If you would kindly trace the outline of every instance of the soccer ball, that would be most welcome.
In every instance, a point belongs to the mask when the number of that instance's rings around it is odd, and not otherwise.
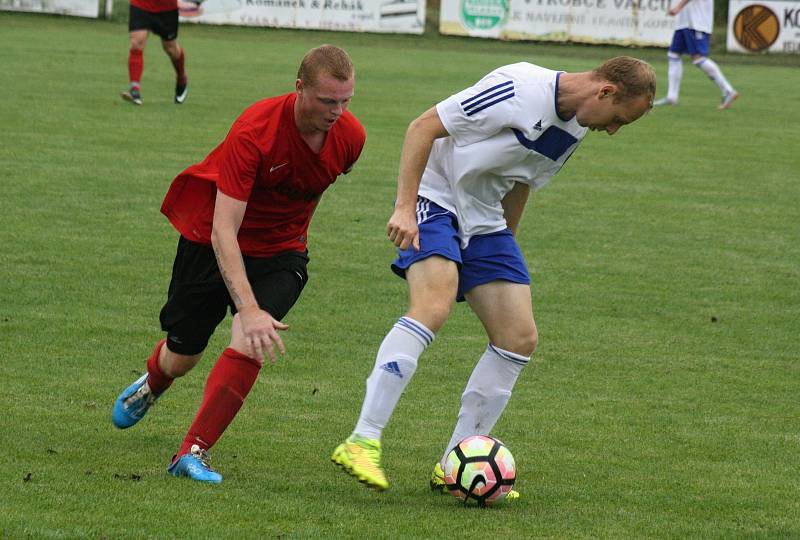
[[[512,488],[516,478],[515,461],[510,451],[501,441],[487,436],[475,435],[464,439],[450,451],[445,461],[444,476],[447,487],[454,496],[466,504],[472,500],[482,507],[502,500]]]

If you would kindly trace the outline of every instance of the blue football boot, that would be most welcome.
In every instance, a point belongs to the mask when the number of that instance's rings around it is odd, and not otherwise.
[[[112,422],[117,428],[124,429],[133,426],[145,415],[148,410],[157,400],[158,396],[154,395],[147,383],[148,373],[145,373],[121,393],[116,400],[112,413]]]
[[[181,457],[170,464],[167,470],[169,474],[178,477],[186,477],[201,482],[213,484],[220,484],[223,479],[222,475],[211,468],[210,463],[210,457],[206,450],[202,449],[197,445],[193,445],[190,452],[182,455]]]

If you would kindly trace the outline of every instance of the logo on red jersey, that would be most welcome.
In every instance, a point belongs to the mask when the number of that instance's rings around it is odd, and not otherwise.
[[[269,172],[271,173],[276,170],[279,169],[284,166],[290,164],[287,162],[285,162],[275,166],[271,166]]]

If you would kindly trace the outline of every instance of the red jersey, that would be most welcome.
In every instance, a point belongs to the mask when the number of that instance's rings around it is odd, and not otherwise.
[[[178,0],[130,0],[130,4],[146,11],[155,13],[174,10],[178,10]]]
[[[162,204],[161,211],[184,237],[194,242],[210,245],[213,215],[217,189],[233,198],[247,202],[247,208],[238,235],[239,246],[243,254],[255,257],[270,257],[286,251],[306,251],[307,231],[313,211],[322,193],[343,173],[348,172],[360,155],[366,136],[364,128],[350,112],[344,112],[329,130],[319,154],[314,153],[302,138],[294,122],[294,108],[296,92],[260,101],[245,110],[233,125],[226,138],[201,163],[190,166],[174,179]]]

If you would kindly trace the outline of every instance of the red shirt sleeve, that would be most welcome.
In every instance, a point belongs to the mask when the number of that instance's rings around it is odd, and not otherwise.
[[[262,157],[262,153],[257,144],[253,126],[246,122],[239,120],[234,124],[222,145],[219,166],[219,177],[217,181],[217,188],[227,195],[241,201],[248,201],[255,181]]]
[[[355,163],[359,158],[366,140],[366,132],[363,126],[360,122],[356,121],[355,140],[352,159],[351,163],[347,170],[348,173],[352,168]]]
[[[346,152],[343,152],[344,160],[342,172],[345,174],[349,173],[359,158],[366,140],[366,132],[362,124],[351,113],[347,112],[345,116],[341,119],[344,129],[342,130],[344,143],[343,147]]]

